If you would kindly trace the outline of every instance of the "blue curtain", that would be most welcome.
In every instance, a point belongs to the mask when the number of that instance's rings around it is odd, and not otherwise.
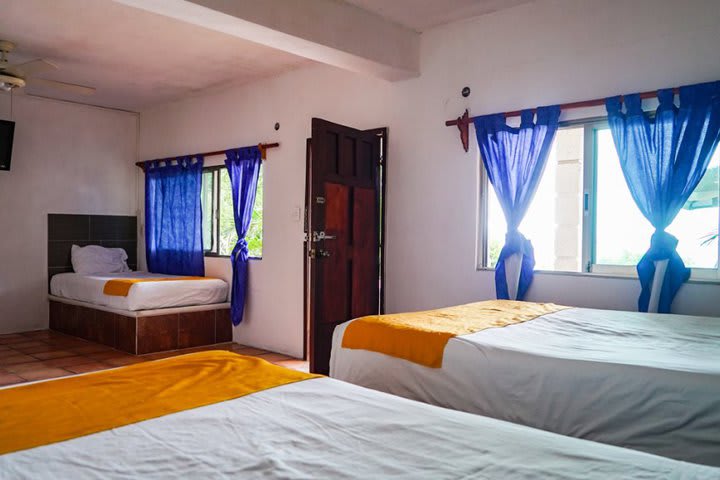
[[[204,276],[204,255],[202,239],[201,181],[203,163],[203,157],[197,157],[193,163],[191,157],[177,158],[177,164],[166,164],[162,167],[158,161],[145,162],[145,223],[146,255],[148,270],[154,273],[199,276]]]
[[[261,150],[256,146],[227,150],[225,164],[227,168],[231,182],[235,225],[238,237],[238,241],[232,252],[231,259],[233,270],[233,276],[231,306],[231,316],[233,324],[237,326],[242,322],[247,290],[248,268],[248,245],[245,238],[251,222],[261,162]]]
[[[519,128],[514,128],[507,125],[503,113],[477,117],[474,121],[479,148],[490,182],[495,190],[507,222],[506,240],[498,259],[495,273],[496,293],[498,299],[509,299],[505,265],[505,260],[515,254],[523,254],[516,300],[523,299],[532,281],[535,262],[532,245],[518,230],[540,181],[557,127],[560,113],[560,106],[537,107],[537,118],[534,124],[532,110],[521,111],[521,123]]]
[[[704,174],[718,140],[720,129],[720,81],[679,88],[679,107],[675,107],[673,90],[658,90],[659,105],[653,118],[642,110],[640,96],[636,94],[624,96],[625,112],[622,112],[622,97],[613,97],[606,100],[609,124],[627,185],[635,202],[642,213],[656,229],[650,240],[650,248],[636,266],[642,289],[638,304],[639,311],[648,311],[657,261],[668,261],[659,297],[658,312],[669,313],[673,299],[683,283],[689,279],[690,272],[676,251],[678,240],[665,231],[694,190]]]

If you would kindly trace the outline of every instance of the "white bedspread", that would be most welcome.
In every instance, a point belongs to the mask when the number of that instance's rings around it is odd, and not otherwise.
[[[433,369],[371,351],[345,349],[340,346],[346,323],[335,330],[330,370],[331,376],[360,385],[437,405],[494,417],[563,434],[632,448],[678,459],[720,466],[720,319],[598,310],[576,308],[550,314],[528,322],[451,339],[446,346],[442,369]]]
[[[0,479],[146,479],[150,478],[327,479],[357,478],[370,479],[531,479],[544,478],[611,479],[720,478],[720,469],[689,464],[616,447],[561,436],[483,417],[435,407],[384,394],[326,378],[321,378],[278,387],[230,401],[177,413],[77,439],[0,456]]]
[[[66,273],[58,274],[52,277],[50,287],[52,295],[114,308],[133,311],[208,304],[222,303],[227,301],[228,287],[226,282],[220,279],[146,282],[134,284],[131,288],[127,297],[104,295],[103,290],[104,286],[107,281],[114,278],[131,278],[172,277],[172,275],[167,275],[144,272],[129,272],[123,273],[84,275],[73,273]]]

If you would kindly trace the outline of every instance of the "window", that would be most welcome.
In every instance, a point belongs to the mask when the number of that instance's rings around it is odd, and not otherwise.
[[[587,121],[561,126],[556,135],[540,184],[519,230],[533,243],[537,270],[635,275],[635,266],[647,249],[654,229],[637,208],[625,182],[611,133],[605,121]],[[718,278],[718,227],[720,220],[719,196],[720,149],[716,149],[707,171],[696,189],[667,231],[679,239],[678,251],[688,267],[693,268],[693,277]],[[481,192],[479,209],[486,222],[480,222],[478,266],[494,267],[504,242],[506,224],[502,210],[481,166]]]
[[[540,184],[519,229],[531,242],[535,251],[536,269],[545,270],[580,271],[582,263],[582,238],[583,216],[582,206],[583,164],[583,141],[584,129],[580,127],[558,129]],[[507,225],[502,210],[492,187],[488,184],[488,208],[487,243],[488,241],[487,265],[494,268],[504,243]]]
[[[229,175],[226,168],[222,166],[207,167],[203,170],[201,200],[203,215],[203,240],[206,256],[230,256],[237,240],[233,214],[232,192]],[[262,258],[263,236],[263,171],[261,166],[251,223],[246,238],[249,250],[249,256],[253,258]]]

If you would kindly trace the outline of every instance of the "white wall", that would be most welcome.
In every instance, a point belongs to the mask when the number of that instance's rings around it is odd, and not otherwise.
[[[318,65],[249,86],[212,93],[150,110],[141,115],[140,157],[144,159],[268,141],[281,141],[281,148],[270,151],[265,173],[265,243],[263,260],[251,263],[250,297],[245,323],[234,332],[237,341],[296,355],[302,352],[302,223],[292,219],[293,209],[303,203],[305,146],[313,115],[359,128],[389,126],[387,284],[387,306],[390,311],[435,307],[494,297],[493,273],[475,269],[478,153],[473,139],[470,153],[462,152],[455,128],[444,127],[444,121],[460,114],[467,106],[473,115],[720,79],[720,11],[716,0],[677,2],[673,0],[598,1],[588,0],[544,0],[423,33],[420,78],[391,84]],[[636,280],[538,274],[528,299],[604,308],[635,310],[639,287]],[[720,304],[711,300],[720,293],[718,285],[685,284],[675,302],[675,312],[720,316]],[[474,90],[468,100],[460,97],[460,91],[466,84]],[[230,262],[215,260],[215,267],[227,273]],[[282,125],[278,133],[271,128],[276,120]]]
[[[13,110],[16,126],[11,171],[0,173],[0,310],[0,333],[48,328],[47,281],[47,213],[104,214],[135,214],[136,207],[135,174],[137,115],[23,96],[15,96]],[[0,96],[0,118],[9,119],[9,95]]]
[[[367,129],[387,125],[387,106],[392,100],[393,85],[384,81],[368,79],[330,67],[321,66],[301,70],[246,87],[233,89],[164,106],[142,113],[140,124],[140,158],[147,159],[254,144],[261,142],[281,142],[280,148],[268,150],[268,159],[264,164],[264,239],[262,260],[250,260],[250,286],[244,321],[234,332],[235,341],[298,356],[302,355],[303,295],[303,222],[294,218],[295,209],[304,206],[305,153],[306,138],[310,135],[310,120],[315,116]],[[206,274],[220,276],[230,281],[231,275],[229,259],[206,259]],[[282,126],[278,132],[273,129],[276,121]]]
[[[389,307],[398,310],[429,307],[494,296],[493,272],[478,272],[474,268],[476,226],[475,221],[478,157],[474,138],[470,153],[461,153],[456,129],[441,127],[442,121],[459,115],[467,106],[472,114],[491,113],[531,106],[599,98],[604,96],[720,79],[720,28],[720,11],[717,1],[634,0],[628,1],[549,0],[536,2],[469,21],[439,28],[423,35],[420,80],[406,82],[409,97],[404,104],[416,104],[404,125],[392,125],[388,227],[389,248],[388,257]],[[565,304],[635,310],[639,286],[634,280],[548,275],[538,275],[529,293],[529,300],[546,300]],[[720,292],[717,286],[689,284],[683,287],[675,302],[675,312],[720,315],[720,305],[711,298]],[[398,128],[411,129],[422,133],[399,142]],[[465,100],[458,93],[467,84],[474,92]],[[436,168],[416,168],[420,158],[425,165],[437,164]],[[429,195],[416,194],[429,189]]]

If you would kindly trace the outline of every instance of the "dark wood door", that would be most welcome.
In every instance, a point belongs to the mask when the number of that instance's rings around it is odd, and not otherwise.
[[[380,309],[381,267],[381,201],[382,183],[381,168],[385,130],[362,131],[318,119],[312,119],[312,131],[308,197],[309,221],[307,248],[309,275],[309,331],[310,371],[318,373],[328,374],[332,335],[336,326],[352,318],[379,313]]]

